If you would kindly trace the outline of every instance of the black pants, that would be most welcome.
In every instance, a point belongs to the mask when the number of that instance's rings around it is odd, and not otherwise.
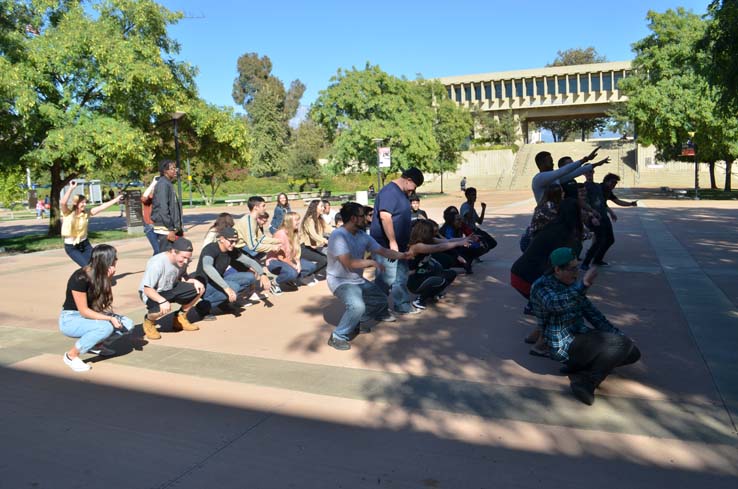
[[[474,230],[474,234],[480,236],[480,241],[484,246],[487,252],[493,249],[497,246],[497,241],[489,234],[485,231],[478,227]]]
[[[159,291],[159,294],[165,299],[171,303],[176,303],[184,306],[194,300],[198,296],[197,291],[194,285],[190,283],[179,281],[174,288],[166,291]],[[157,302],[147,298],[146,305],[148,312],[152,313],[156,313],[160,311],[160,306]],[[202,303],[201,301],[198,305]]]
[[[584,259],[583,264],[588,266],[593,262],[596,264],[602,262],[606,253],[615,242],[613,229],[611,220],[607,216],[603,216],[600,221],[600,226],[594,226],[592,230],[595,235],[594,240],[587,252]]]
[[[323,270],[327,265],[327,257],[322,253],[311,247],[305,245],[301,245],[301,257],[316,264],[316,268],[314,274],[319,272]]]
[[[431,273],[423,274],[415,273],[409,276],[407,286],[410,292],[418,295],[422,302],[441,293],[453,282],[457,275],[453,270],[443,270],[436,273]]]
[[[626,336],[594,330],[582,334],[576,335],[568,350],[569,358],[567,365],[571,370],[579,373],[584,381],[592,387],[596,387],[617,367],[635,363],[640,359],[641,353],[631,339]]]

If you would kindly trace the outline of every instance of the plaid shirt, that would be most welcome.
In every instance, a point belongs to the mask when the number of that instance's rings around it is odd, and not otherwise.
[[[539,327],[543,329],[546,343],[550,349],[551,358],[565,363],[569,358],[568,351],[575,335],[585,333],[591,329],[583,323],[585,318],[597,330],[619,334],[623,334],[607,320],[594,306],[586,296],[586,288],[580,280],[569,287],[562,283],[552,273],[541,277],[533,283],[530,297],[534,313],[537,318]]]

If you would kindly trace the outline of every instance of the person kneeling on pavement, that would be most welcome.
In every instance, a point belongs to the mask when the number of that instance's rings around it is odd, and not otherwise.
[[[587,289],[593,284],[597,274],[596,268],[592,268],[586,272],[582,280],[578,281],[579,263],[572,248],[558,248],[550,254],[551,271],[535,281],[531,289],[531,301],[533,310],[544,333],[545,344],[549,349],[550,357],[565,364],[560,371],[571,375],[571,391],[577,399],[591,406],[595,399],[595,390],[616,367],[632,364],[640,359],[641,353],[633,341],[611,324],[586,296]],[[594,328],[588,328],[584,322],[585,318]]]
[[[187,277],[187,267],[192,257],[193,247],[191,242],[185,238],[179,238],[171,243],[171,248],[150,258],[147,263],[143,278],[139,287],[139,293],[140,297],[147,307],[147,313],[143,322],[143,328],[146,338],[150,340],[156,340],[162,338],[156,326],[156,321],[172,312],[171,302],[180,304],[181,308],[172,320],[173,330],[178,331],[195,331],[199,329],[198,325],[193,325],[187,318],[187,313],[199,300],[205,291],[205,286],[200,280]],[[207,312],[205,303],[201,307],[198,303],[198,311],[203,317]]]
[[[405,260],[413,258],[411,253],[400,252],[384,248],[365,232],[366,227],[365,212],[362,204],[350,202],[343,205],[340,212],[344,225],[335,229],[330,236],[328,246],[327,284],[332,293],[344,303],[346,309],[327,344],[338,350],[347,350],[351,347],[349,341],[359,332],[366,333],[372,331],[369,327],[360,323],[372,319],[389,322],[397,320],[388,310],[387,296],[376,284],[363,278],[363,269],[370,267],[383,268],[374,259],[364,259],[365,252],[377,254],[391,260]]]
[[[227,301],[230,304],[235,304],[240,293],[250,288],[258,276],[262,287],[268,290],[270,283],[268,278],[263,273],[263,268],[257,261],[235,248],[238,238],[237,231],[231,227],[226,227],[218,233],[217,240],[205,246],[200,253],[196,275],[207,281],[203,301],[209,304],[212,309]],[[210,320],[215,319],[214,315],[210,314],[203,319]],[[239,269],[253,270],[251,271],[236,271],[235,268],[240,265]],[[229,271],[229,266],[235,267]]]

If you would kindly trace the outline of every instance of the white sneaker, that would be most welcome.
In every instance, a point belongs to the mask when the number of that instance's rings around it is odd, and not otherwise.
[[[269,298],[269,294],[263,292],[260,294],[255,292],[249,297],[249,301],[257,302],[261,300]]]
[[[81,358],[77,357],[73,359],[69,358],[66,352],[63,357],[64,363],[70,367],[70,368],[76,372],[80,372],[89,371],[91,368],[91,366],[85,363]]]
[[[271,294],[277,296],[282,294],[283,292],[279,285],[275,284],[273,284],[270,290]]]
[[[307,286],[312,287],[318,284],[320,282],[316,279],[318,278],[313,278],[312,281],[306,284]]]

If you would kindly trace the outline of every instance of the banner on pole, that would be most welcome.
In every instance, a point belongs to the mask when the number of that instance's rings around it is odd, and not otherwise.
[[[389,147],[378,147],[379,155],[379,168],[387,168],[391,167],[391,152]]]

